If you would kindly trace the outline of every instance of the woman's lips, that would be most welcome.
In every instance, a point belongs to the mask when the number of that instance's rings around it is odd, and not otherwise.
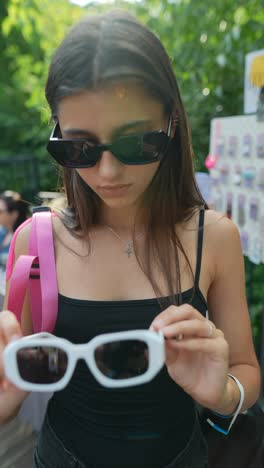
[[[102,193],[103,195],[111,197],[118,197],[126,193],[129,188],[132,185],[130,184],[126,185],[122,185],[110,186],[106,186],[98,187],[98,191]]]

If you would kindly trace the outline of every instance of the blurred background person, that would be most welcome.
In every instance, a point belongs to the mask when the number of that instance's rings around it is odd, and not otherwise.
[[[5,270],[9,249],[13,234],[17,227],[26,220],[30,213],[29,204],[25,201],[21,199],[21,195],[17,192],[9,190],[0,193],[0,304],[2,309],[3,296],[5,292]]]

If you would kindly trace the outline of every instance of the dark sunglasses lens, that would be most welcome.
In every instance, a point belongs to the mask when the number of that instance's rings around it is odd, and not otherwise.
[[[42,384],[49,384],[57,382],[62,379],[66,371],[68,363],[68,358],[66,353],[62,350],[58,348],[45,346],[33,346],[20,349],[17,353],[17,363],[20,376],[23,380],[31,383]]]
[[[119,139],[113,142],[111,149],[114,154],[119,160],[125,164],[135,164],[143,161],[142,154],[142,136],[130,136],[132,137],[127,136]]]
[[[146,343],[140,340],[124,340],[122,341],[109,342],[96,348],[95,353],[95,360],[98,368],[108,378],[116,380],[121,379],[126,379],[143,375],[148,370],[149,364],[149,356],[148,347]]]
[[[164,132],[153,132],[151,133],[145,134],[143,140],[143,153],[146,159],[157,158],[164,155],[168,147],[170,139],[169,138]]]
[[[75,168],[90,167],[96,164],[98,158],[96,149],[88,144],[90,142],[82,141],[66,141],[60,140],[58,141],[50,141],[47,146],[47,150],[56,161],[61,165],[65,167],[71,168]]]
[[[159,156],[163,153],[165,148],[168,146],[169,138],[165,133],[161,132],[151,132],[143,135],[134,135],[121,138],[118,140],[116,140],[112,146],[112,151],[123,163],[128,164],[142,164],[152,162],[158,159]]]

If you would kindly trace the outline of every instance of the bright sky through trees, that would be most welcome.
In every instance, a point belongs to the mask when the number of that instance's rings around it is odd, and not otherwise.
[[[94,2],[101,3],[107,3],[109,0],[70,0],[70,4],[71,3],[81,6],[81,7],[84,6],[88,5],[90,3],[96,3]],[[109,3],[112,1],[110,0],[111,1]]]

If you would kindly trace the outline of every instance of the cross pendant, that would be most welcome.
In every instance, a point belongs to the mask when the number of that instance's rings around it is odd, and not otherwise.
[[[133,252],[132,247],[131,249],[131,245],[130,242],[127,246],[126,250],[125,248],[125,253],[127,253],[128,257],[128,259]]]

